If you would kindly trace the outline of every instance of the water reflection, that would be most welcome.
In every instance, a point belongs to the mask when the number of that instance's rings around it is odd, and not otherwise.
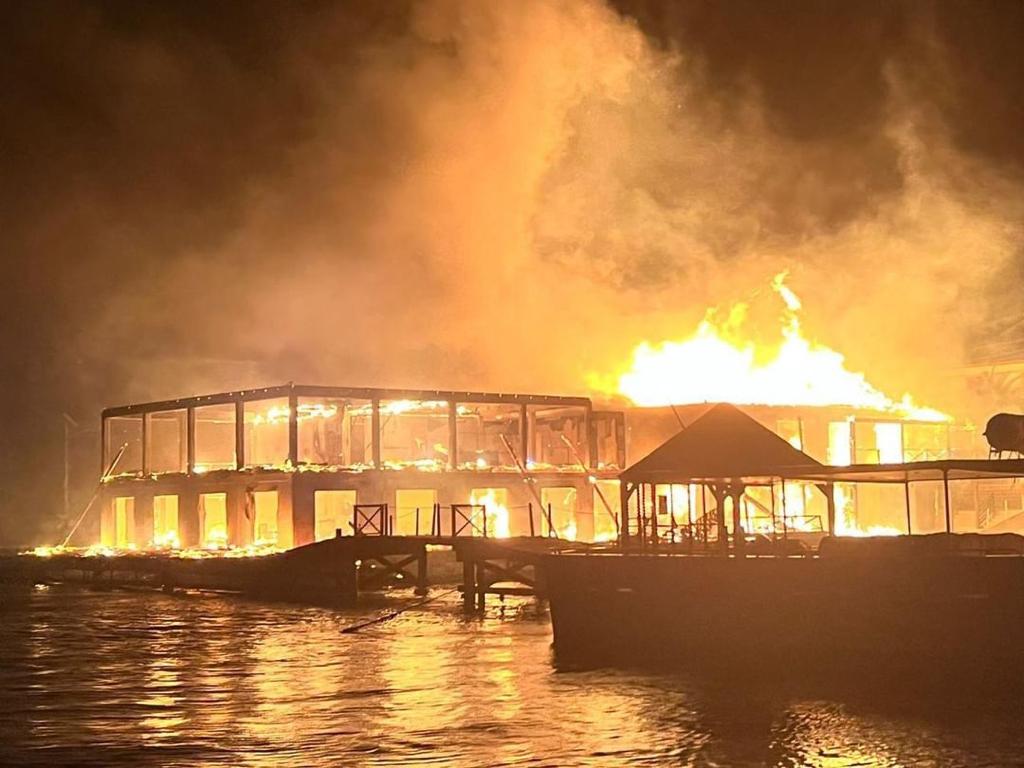
[[[3,595],[0,643],[0,764],[192,765],[306,765],[327,763],[370,766],[445,765],[671,765],[786,766],[1005,765],[1020,762],[1024,749],[1016,699],[980,706],[975,702],[881,690],[857,692],[711,679],[664,672],[556,671],[550,660],[550,626],[528,601],[493,607],[484,618],[465,618],[454,599],[348,636],[340,629],[372,614],[270,605],[215,597],[98,592],[54,587],[50,590]]]

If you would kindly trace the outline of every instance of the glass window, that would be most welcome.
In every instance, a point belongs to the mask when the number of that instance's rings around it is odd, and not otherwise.
[[[522,456],[522,440],[521,407],[516,404],[487,404],[459,403],[457,407],[456,430],[457,455],[455,465],[459,469],[499,470],[512,471],[516,470],[516,459],[525,463],[526,457]]]
[[[105,468],[110,469],[111,475],[135,474],[143,471],[142,457],[143,415],[136,416],[114,417],[106,418],[105,429],[106,438],[105,455]]]
[[[402,489],[396,491],[396,501],[392,516],[394,524],[394,531],[396,535],[430,535],[433,509],[437,496],[435,489]]]
[[[199,514],[202,546],[208,548],[223,548],[227,546],[228,539],[227,532],[227,493],[207,493],[199,495]]]
[[[187,471],[187,413],[184,409],[147,414],[147,464],[146,471],[150,473],[181,473]]]
[[[258,546],[275,545],[279,542],[278,521],[278,493],[275,489],[267,491],[256,491],[252,493],[253,521],[253,543]]]
[[[595,441],[596,455],[592,464],[599,469],[618,469],[622,468],[624,453],[624,418],[622,413],[593,413],[592,420]]]
[[[548,468],[581,470],[586,465],[588,452],[585,428],[586,418],[586,409],[581,406],[562,407],[530,406],[528,410],[530,421],[530,452],[528,468]]]
[[[369,400],[359,400],[332,398],[298,398],[298,459],[300,463],[335,467],[368,466],[372,460],[371,426],[372,422],[372,408]]]
[[[195,472],[200,473],[208,471],[236,468],[235,435],[235,405],[231,403],[199,407],[195,408]]]
[[[829,465],[842,466],[849,466],[852,462],[852,449],[851,445],[852,435],[851,421],[833,421],[828,424],[828,444],[826,461]]]
[[[178,495],[159,495],[153,497],[153,536],[152,545],[159,548],[180,548],[180,541],[178,531]]]
[[[356,503],[356,490],[319,490],[314,492],[315,536],[317,541],[335,537],[336,531],[340,529],[343,535],[351,535],[353,508]]]
[[[470,504],[483,506],[483,513],[486,520],[486,529],[488,537],[505,538],[511,536],[511,519],[508,504],[508,490],[504,488],[480,488],[471,490]]]
[[[560,538],[571,540],[575,540],[577,532],[576,514],[577,506],[577,490],[573,487],[562,487],[558,488],[541,488],[541,501],[545,509],[542,515],[542,534],[547,535],[553,534]]]
[[[289,457],[289,406],[287,397],[244,402],[244,456],[246,467],[281,468],[287,465]]]
[[[593,484],[594,534],[594,541],[610,541],[615,539],[617,535],[616,521],[621,520],[621,505],[620,484],[619,480],[598,480]]]
[[[118,548],[126,548],[135,544],[134,538],[135,526],[134,514],[135,502],[134,497],[115,497],[114,502],[114,546]]]
[[[430,470],[444,469],[447,465],[449,454],[448,416],[449,404],[445,401],[390,400],[380,402],[381,460],[385,468],[399,469],[411,467]]]

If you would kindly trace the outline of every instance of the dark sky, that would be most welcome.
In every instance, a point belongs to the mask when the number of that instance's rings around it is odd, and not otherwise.
[[[911,188],[906,152],[892,128],[910,120],[920,155],[937,167],[957,212],[980,216],[1007,239],[997,259],[966,246],[958,261],[976,295],[964,339],[1017,321],[1022,267],[1016,239],[1024,171],[1024,2],[696,2],[536,3],[544,11],[465,12],[472,2],[41,2],[7,3],[0,33],[3,181],[0,193],[2,399],[6,414],[0,433],[0,545],[50,537],[61,506],[62,411],[81,422],[72,450],[76,501],[87,497],[97,467],[95,427],[100,407],[129,400],[310,378],[345,383],[552,389],[566,379],[507,380],[476,344],[495,335],[515,345],[516,300],[530,302],[523,314],[558,319],[564,303],[517,281],[536,264],[591,264],[610,281],[626,284],[625,305],[672,308],[682,294],[629,294],[628,289],[670,271],[691,286],[749,253],[751,238],[773,253],[877,219]],[[664,228],[665,239],[632,248],[614,246],[619,227],[581,228],[573,185],[591,173],[615,175],[615,207],[638,189],[654,215],[629,207],[634,242]],[[689,189],[696,201],[750,223],[741,229],[697,225],[692,259],[674,246]],[[487,242],[519,210],[530,228],[529,261]],[[548,77],[550,54],[564,43],[567,61],[592,61],[600,78]],[[694,162],[671,138],[688,130],[687,145],[732,136]],[[435,179],[468,186],[464,216],[458,196],[437,200]],[[961,280],[955,260],[936,269],[925,290]],[[585,306],[566,301],[566,325],[589,330]],[[614,90],[620,59],[634,72],[628,96]],[[656,64],[672,72],[645,86],[644,68]],[[941,228],[948,206],[920,212]],[[541,188],[541,206],[521,203]],[[734,173],[726,191],[714,179]],[[479,323],[487,305],[502,309]],[[539,164],[520,180],[519,165]],[[419,332],[416,343],[394,339]]]

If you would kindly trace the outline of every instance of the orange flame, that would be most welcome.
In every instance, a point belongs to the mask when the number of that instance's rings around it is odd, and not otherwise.
[[[784,304],[780,346],[769,357],[742,331],[748,308],[747,303],[735,303],[723,319],[716,309],[709,310],[693,335],[680,341],[666,341],[653,345],[645,341],[635,348],[630,368],[610,383],[594,377],[592,384],[601,391],[622,393],[638,405],[651,406],[705,402],[727,402],[752,405],[841,405],[893,413],[904,418],[943,422],[950,418],[937,410],[917,406],[908,394],[895,401],[868,382],[864,374],[847,369],[844,355],[826,346],[810,341],[803,334],[799,316],[801,301],[785,283],[788,272],[781,272],[772,280],[772,288]]]

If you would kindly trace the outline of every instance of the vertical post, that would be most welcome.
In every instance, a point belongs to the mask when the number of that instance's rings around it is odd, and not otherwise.
[[[374,469],[381,469],[381,430],[380,407],[380,399],[374,398],[371,404],[372,408],[371,427],[372,461]]]
[[[149,426],[150,418],[148,413],[142,413],[142,420],[141,449],[141,463],[143,476],[149,472],[149,452],[148,448],[149,436]]]
[[[535,537],[535,529],[532,502],[528,502],[529,526],[530,536],[531,538]]]
[[[476,599],[476,589],[475,578],[476,572],[475,563],[470,558],[467,552],[463,551],[463,589],[463,606],[465,611],[471,611],[475,605]]]
[[[417,584],[415,592],[418,595],[426,595],[428,591],[428,579],[427,568],[428,562],[426,546],[422,544],[417,556]]]
[[[597,433],[596,422],[593,417],[592,407],[587,407],[587,443],[588,453],[587,468],[595,468],[598,463],[597,438]]]
[[[771,479],[769,486],[770,492],[770,509],[773,541],[777,540],[777,527],[776,504],[776,500],[774,490],[774,479]]]
[[[904,484],[905,492],[905,506],[907,530],[907,534],[911,536],[912,530],[911,499],[909,490],[910,484],[909,476],[907,477]]]
[[[781,493],[782,513],[783,537],[784,539],[788,538],[787,502],[786,495],[786,487],[785,478],[780,478]]]
[[[520,407],[520,458],[524,467],[528,467],[532,457],[529,450],[529,442],[530,432],[528,420],[528,411],[527,406],[524,402]]]
[[[835,536],[836,514],[834,483],[825,483],[826,494],[828,531],[831,536]]]
[[[246,465],[247,459],[245,451],[245,425],[244,421],[245,413],[245,407],[244,402],[240,399],[235,401],[235,445],[236,469],[243,469]]]
[[[734,487],[730,489],[730,496],[732,501],[733,543],[733,548],[734,554],[738,555],[742,554],[745,542],[742,517],[741,500],[743,492],[743,486],[738,488]]]
[[[288,405],[288,460],[291,467],[295,469],[298,465],[298,399],[293,386],[289,388]]]
[[[728,537],[726,529],[725,501],[726,497],[726,491],[724,487],[717,485],[713,489],[716,502],[716,515],[717,541],[719,548],[723,554],[728,554]]]
[[[196,415],[194,407],[189,406],[186,411],[187,472],[191,475],[194,471],[196,460]]]
[[[449,470],[454,470],[457,466],[458,447],[457,426],[457,403],[453,400],[449,400],[448,405],[449,410],[448,417],[448,448],[449,452],[447,465]]]
[[[420,534],[420,508],[416,506],[415,511],[415,535],[418,537]]]
[[[476,603],[477,609],[481,611],[485,610],[486,583],[486,562],[483,558],[476,562],[476,577],[475,581]]]
[[[101,465],[100,466],[100,477],[105,473],[112,459],[109,449],[108,418],[101,416],[101,423],[99,432],[101,445],[100,450]]]
[[[581,443],[585,452],[584,461],[584,467],[589,469],[593,466],[594,462],[595,451],[593,447],[593,435],[591,435],[591,427],[593,422],[592,415],[592,407],[589,403],[584,410],[583,426],[583,433]]]
[[[945,509],[945,529],[946,533],[952,533],[952,523],[950,501],[949,481],[948,470],[943,470],[944,503]]]
[[[621,481],[619,486],[620,502],[620,519],[623,523],[620,527],[619,533],[620,545],[624,546],[628,543],[629,535],[629,523],[628,504],[632,493],[631,484],[627,481]],[[531,508],[531,522],[532,520],[532,506]]]
[[[64,457],[63,490],[64,521],[70,520],[70,429],[73,424],[77,425],[67,413],[63,413],[64,425]]]

